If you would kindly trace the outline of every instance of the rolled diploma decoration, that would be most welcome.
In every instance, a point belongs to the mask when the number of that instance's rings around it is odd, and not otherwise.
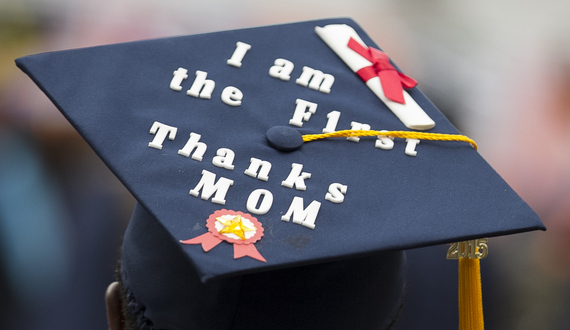
[[[355,73],[361,69],[372,65],[372,63],[348,47],[348,42],[351,37],[362,45],[367,48],[366,44],[361,39],[353,28],[344,24],[334,24],[323,27],[316,27],[315,30],[319,36],[345,63]],[[392,101],[386,98],[381,85],[380,78],[376,76],[368,80],[366,84],[377,96],[401,121],[406,127],[416,130],[427,130],[434,127],[435,123],[415,101],[404,89],[403,92],[405,104]]]

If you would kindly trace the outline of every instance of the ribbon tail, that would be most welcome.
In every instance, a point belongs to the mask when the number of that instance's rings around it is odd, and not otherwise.
[[[414,87],[418,84],[416,80],[400,72],[398,72],[401,82],[404,87],[404,88],[409,89]]]
[[[254,259],[264,262],[266,262],[266,260],[259,252],[256,248],[254,244],[234,244],[234,259],[243,258],[241,257],[248,256]]]
[[[396,70],[384,70],[379,72],[378,73],[382,87],[384,93],[387,98],[393,101],[401,104],[405,104],[402,85],[400,78]]]
[[[185,244],[201,244],[204,251],[207,252],[222,242],[222,240],[218,238],[211,233],[209,232],[194,238],[186,240],[181,240],[180,243]]]
[[[363,46],[353,38],[351,36],[350,38],[347,47],[366,59],[371,62],[373,61],[368,48]]]

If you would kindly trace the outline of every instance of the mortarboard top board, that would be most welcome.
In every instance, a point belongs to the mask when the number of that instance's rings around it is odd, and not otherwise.
[[[254,278],[249,283],[266,283],[264,290],[278,296],[286,289],[274,284],[298,275],[309,283],[338,283],[338,279],[365,284],[373,278],[382,289],[402,291],[388,281],[401,281],[402,250],[535,230],[545,230],[538,217],[483,159],[466,138],[458,137],[458,131],[393,63],[354,21],[347,19],[330,19],[290,24],[118,44],[34,55],[18,59],[17,63],[49,97],[135,197],[138,202],[123,243],[123,280],[145,314],[145,320],[157,328],[177,328],[166,319],[185,318],[173,311],[190,295],[201,301],[201,308],[225,304],[229,314],[253,314],[252,309],[236,313],[234,300],[220,300],[218,295],[237,297],[237,279]],[[303,135],[327,133],[344,130],[373,131],[373,136],[327,137],[304,143]],[[201,328],[225,318],[213,318],[203,310]],[[177,298],[155,298],[169,284]],[[266,302],[257,294],[254,310]],[[188,284],[183,274],[195,276],[193,284]],[[320,276],[324,273],[337,274],[328,280]],[[332,271],[340,263],[345,273]],[[371,309],[383,302],[372,300]],[[366,293],[350,288],[354,295]],[[311,280],[309,274],[321,274]]]

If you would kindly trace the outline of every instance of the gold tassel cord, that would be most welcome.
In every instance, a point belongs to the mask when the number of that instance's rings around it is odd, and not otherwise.
[[[365,130],[343,130],[330,133],[316,134],[302,135],[303,142],[308,142],[320,139],[339,137],[354,137],[377,136],[384,136],[425,140],[450,141],[461,141],[470,143],[477,151],[477,145],[475,141],[466,136],[462,135],[418,132],[410,131],[387,131]]]

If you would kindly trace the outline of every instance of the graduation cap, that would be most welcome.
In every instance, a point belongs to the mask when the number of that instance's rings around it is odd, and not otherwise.
[[[404,289],[405,258],[402,250],[447,243],[472,241],[476,247],[463,244],[449,255],[478,258],[487,252],[483,238],[545,229],[537,216],[479,155],[473,141],[461,134],[415,86],[417,82],[400,71],[356,23],[349,19],[328,19],[290,24],[118,44],[34,55],[18,59],[17,63],[48,96],[138,200],[123,242],[121,275],[128,294],[130,309],[143,329],[252,329],[265,326],[272,328],[387,328],[397,316]]]

